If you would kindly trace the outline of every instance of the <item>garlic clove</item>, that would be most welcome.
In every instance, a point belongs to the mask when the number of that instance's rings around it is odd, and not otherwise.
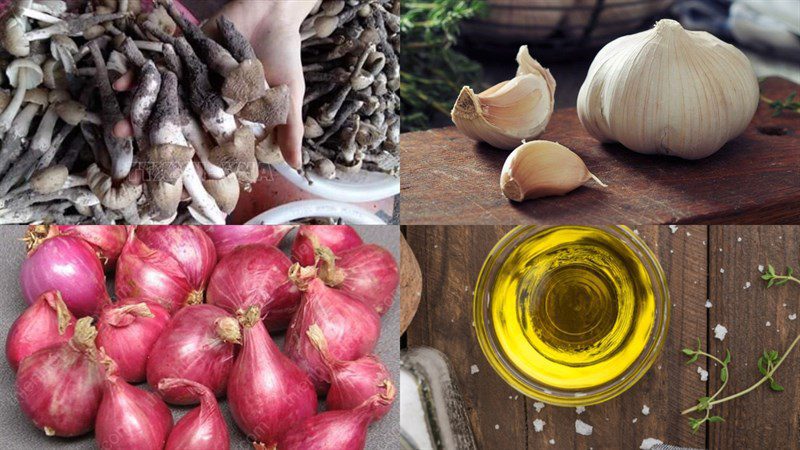
[[[516,148],[521,141],[535,138],[544,131],[551,117],[554,105],[555,81],[549,72],[530,56],[527,46],[522,46],[517,56],[518,68],[516,77],[498,84],[478,94],[467,86],[463,88],[451,112],[451,117],[457,128],[467,136],[475,140],[486,142],[496,147],[510,150]]]
[[[591,179],[595,181],[603,187],[607,186],[589,171],[579,156],[566,147],[558,143],[549,141],[540,140],[524,143],[514,150],[508,157],[505,162],[501,173],[500,184],[503,195],[508,199],[519,202],[524,200],[557,195],[563,195],[579,187]]]

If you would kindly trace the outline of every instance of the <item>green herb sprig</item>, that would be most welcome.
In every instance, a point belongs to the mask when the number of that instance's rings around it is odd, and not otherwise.
[[[767,287],[778,286],[784,285],[790,281],[800,284],[800,279],[793,276],[793,271],[792,267],[787,267],[785,275],[776,274],[774,267],[771,265],[767,265],[767,272],[761,276],[762,279],[768,281]]]
[[[773,117],[778,116],[784,111],[788,111],[798,113],[800,113],[800,101],[796,100],[797,92],[792,92],[783,100],[773,100],[761,95],[761,100],[765,102],[774,110],[772,114]]]
[[[762,378],[746,389],[723,398],[717,398],[728,383],[729,373],[729,366],[731,359],[730,351],[726,349],[726,358],[722,360],[702,350],[702,344],[700,339],[697,340],[697,349],[685,348],[681,350],[689,359],[687,364],[695,363],[700,357],[706,357],[716,362],[721,366],[720,373],[721,386],[712,396],[699,397],[696,405],[683,411],[682,415],[698,412],[704,413],[703,416],[689,418],[689,425],[694,433],[706,422],[712,423],[725,421],[722,417],[717,415],[711,415],[711,411],[714,405],[720,404],[748,394],[763,384],[768,382],[771,390],[775,392],[781,392],[785,389],[775,380],[774,375],[777,370],[793,350],[800,340],[799,334],[781,356],[777,350],[765,350],[758,360],[757,365]],[[794,277],[792,268],[787,266],[786,275],[778,275],[772,265],[767,265],[767,272],[760,277],[767,282],[767,287],[784,285],[790,281],[800,284],[800,279]]]

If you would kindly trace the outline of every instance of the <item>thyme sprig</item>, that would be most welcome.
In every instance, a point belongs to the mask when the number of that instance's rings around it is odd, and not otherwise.
[[[767,287],[778,286],[784,285],[790,281],[800,284],[800,279],[793,276],[794,271],[793,271],[792,267],[787,266],[785,275],[776,274],[774,267],[772,265],[768,265],[766,273],[761,276],[762,279],[768,281]]]
[[[761,95],[761,100],[767,103],[769,107],[774,110],[772,114],[773,117],[778,116],[784,111],[788,111],[798,113],[800,113],[800,100],[796,100],[797,92],[792,92],[783,100],[773,100]]]

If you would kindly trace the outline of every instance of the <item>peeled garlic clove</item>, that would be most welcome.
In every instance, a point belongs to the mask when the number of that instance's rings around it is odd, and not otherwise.
[[[589,171],[579,156],[566,147],[558,143],[549,141],[540,140],[524,143],[514,150],[505,161],[500,180],[500,185],[504,196],[511,200],[519,202],[528,199],[565,194],[579,187],[592,178],[603,187],[607,186]]]
[[[517,56],[518,68],[516,77],[498,84],[478,94],[467,86],[463,88],[451,112],[451,117],[457,128],[467,136],[475,140],[486,142],[496,147],[509,150],[516,148],[521,141],[537,137],[544,131],[550,119],[554,105],[555,81],[548,71],[529,55],[527,46],[522,46]]]
[[[616,39],[604,47],[595,58],[579,94],[577,106],[580,121],[586,130],[600,142],[618,142],[636,152],[648,154],[666,154],[688,159],[699,159],[713,154],[727,142],[743,132],[753,117],[759,101],[759,89],[757,79],[749,60],[741,51],[706,32],[685,31],[677,21],[665,19],[657,22],[654,29]]]

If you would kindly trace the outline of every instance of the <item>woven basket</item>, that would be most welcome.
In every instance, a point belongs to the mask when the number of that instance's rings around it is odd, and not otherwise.
[[[484,48],[510,47],[526,44],[539,49],[552,49],[558,52],[567,52],[599,47],[622,35],[642,29],[654,18],[663,14],[674,0],[486,0],[489,11],[485,17],[469,21],[462,27],[465,40],[469,45]]]

